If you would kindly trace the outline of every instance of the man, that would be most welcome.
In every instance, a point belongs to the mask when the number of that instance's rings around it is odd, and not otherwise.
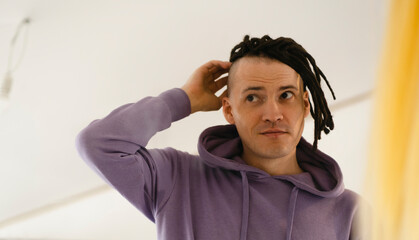
[[[183,87],[169,90],[156,97],[149,97],[117,108],[104,118],[93,121],[77,137],[77,149],[86,163],[152,221],[156,223],[159,239],[309,239],[362,239],[357,228],[358,194],[344,188],[341,172],[337,162],[316,148],[321,131],[329,132],[333,127],[333,121],[320,85],[321,76],[329,84],[311,56],[298,44],[290,38],[272,39],[267,35],[259,39],[247,37],[231,51],[230,62],[211,61],[198,68]],[[146,149],[147,142],[154,134],[167,128],[174,122],[196,112],[217,110],[221,108],[229,125],[209,127],[200,135],[198,145],[199,157],[172,148],[158,149]],[[315,141],[312,146],[301,137],[305,118],[310,112],[315,120]],[[217,97],[216,93],[227,84],[227,90]],[[311,104],[307,87],[313,100]],[[228,76],[220,77],[227,72]]]

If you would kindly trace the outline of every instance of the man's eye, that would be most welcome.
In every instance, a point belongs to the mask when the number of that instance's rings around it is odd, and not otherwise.
[[[249,95],[246,97],[246,101],[253,102],[257,101],[258,98],[254,95]]]
[[[281,94],[281,98],[283,99],[286,99],[291,98],[293,94],[292,93],[288,91],[289,92],[285,92]]]

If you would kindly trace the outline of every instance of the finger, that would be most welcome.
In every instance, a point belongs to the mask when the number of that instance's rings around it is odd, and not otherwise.
[[[229,69],[231,65],[231,62],[226,61],[212,60],[203,65],[202,67],[206,68],[207,70],[211,72],[215,72],[219,70],[220,69]]]
[[[226,69],[220,69],[220,70],[212,74],[210,78],[210,82],[212,80],[216,80],[218,78],[222,75],[228,72],[230,70]]]
[[[218,91],[225,86],[226,86],[226,85],[228,81],[228,76],[225,76],[225,77],[218,79],[220,80],[215,81],[213,85],[210,86],[211,91],[216,92]]]
[[[223,72],[224,73],[229,71],[230,67],[231,66],[226,65],[228,66],[215,66],[208,71],[209,73],[214,74],[219,72]]]
[[[220,102],[221,102],[224,97],[227,97],[227,92],[228,94],[227,88],[218,98]]]

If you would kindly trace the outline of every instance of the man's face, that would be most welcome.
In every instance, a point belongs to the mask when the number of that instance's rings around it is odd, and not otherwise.
[[[308,100],[308,92],[303,90],[303,82],[297,72],[287,65],[275,60],[257,57],[243,57],[233,64],[229,73],[229,96],[223,99],[223,112],[226,119],[230,124],[235,124],[243,144],[244,153],[250,157],[254,157],[266,159],[275,159],[295,154],[296,147],[301,137],[304,126],[304,118],[310,113],[310,106]]]

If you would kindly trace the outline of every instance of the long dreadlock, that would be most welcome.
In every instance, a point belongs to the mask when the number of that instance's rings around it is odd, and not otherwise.
[[[315,122],[314,131],[314,140],[313,147],[316,151],[318,142],[321,138],[321,132],[323,131],[327,134],[334,129],[334,123],[320,84],[322,76],[332,94],[333,98],[336,99],[333,91],[326,77],[317,65],[314,59],[301,45],[297,43],[291,38],[281,37],[274,39],[266,35],[261,38],[249,38],[249,35],[246,35],[241,43],[237,44],[231,51],[230,58],[230,62],[234,62],[243,57],[247,56],[266,57],[271,59],[275,59],[293,68],[301,77],[303,81],[303,87],[304,91],[308,88],[314,103],[314,109],[309,97],[310,112]]]

